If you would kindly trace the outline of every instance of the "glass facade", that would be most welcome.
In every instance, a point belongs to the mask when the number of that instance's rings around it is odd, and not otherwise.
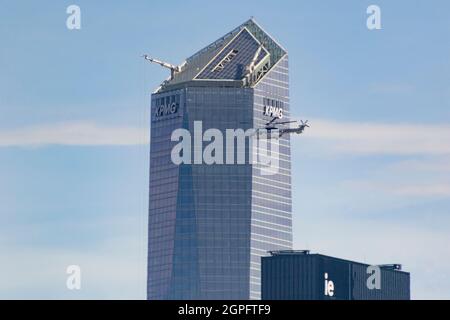
[[[182,126],[184,106],[184,90],[177,91],[152,97],[152,106],[151,115],[152,119],[151,130],[150,163],[149,213],[148,252],[148,297],[154,299],[162,299],[166,297],[171,289],[171,281],[174,270],[173,259],[176,254],[175,245],[175,228],[179,196],[178,190],[179,186],[180,168],[171,161],[172,144],[170,143],[173,130]],[[177,114],[159,119],[156,116],[156,109],[166,104],[166,100],[178,99],[179,107]]]
[[[271,143],[279,143],[279,172],[274,175],[264,175],[264,169],[257,165],[253,166],[252,183],[252,205],[251,238],[250,299],[261,299],[261,256],[267,256],[267,251],[292,249],[292,210],[291,187],[291,167],[290,136],[286,135],[278,140],[272,140]],[[283,105],[283,121],[289,121],[289,98],[288,75],[288,59],[286,55],[261,81],[254,89],[254,127],[263,127],[270,119],[262,113],[267,102],[274,106]]]
[[[178,142],[171,142],[171,134],[175,129],[184,128],[194,137],[194,121],[202,121],[202,130],[217,129],[226,137],[225,129],[245,129],[262,127],[271,119],[263,114],[264,104],[273,103],[283,107],[284,119],[289,121],[288,54],[284,54],[254,86],[245,85],[245,82],[192,80],[165,87],[152,95],[152,114],[150,158],[149,225],[147,299],[261,299],[261,256],[268,255],[267,251],[288,249],[292,247],[290,139],[288,135],[272,143],[279,143],[279,173],[272,175],[264,175],[261,167],[247,162],[243,164],[173,164],[171,160],[171,150]],[[250,21],[243,26],[253,30],[252,37],[258,33],[268,44],[267,35]],[[230,39],[222,50],[229,52],[234,44]],[[203,142],[202,146],[193,145],[192,154],[198,146],[203,149],[211,142]],[[178,76],[182,78],[189,74],[196,75],[190,70],[185,73]],[[248,159],[249,147],[247,143],[245,150]]]

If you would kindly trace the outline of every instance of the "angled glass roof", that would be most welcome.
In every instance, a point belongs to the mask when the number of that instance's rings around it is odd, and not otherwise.
[[[212,59],[209,63],[194,79],[213,79],[236,80],[240,80],[244,78],[246,74],[246,67],[251,64],[261,44],[245,27],[222,50],[218,55]],[[268,52],[264,50],[260,50],[259,54],[255,62],[256,66],[268,54]]]
[[[190,57],[181,65],[181,71],[174,74],[173,78],[166,80],[162,85],[160,90],[164,90],[170,86],[192,81],[202,81],[206,80],[217,81],[242,81],[242,86],[249,84],[243,80],[247,75],[247,71],[250,65],[257,66],[264,63],[265,73],[278,62],[287,52],[252,19],[250,19],[238,27],[217,40]],[[255,56],[260,45],[262,49],[255,61]]]
[[[240,27],[246,27],[252,34],[257,39],[263,44],[265,48],[270,54],[271,58],[270,57],[271,66],[274,66],[283,56],[287,54],[287,51],[273,38],[268,34],[256,23],[254,19],[250,19]]]

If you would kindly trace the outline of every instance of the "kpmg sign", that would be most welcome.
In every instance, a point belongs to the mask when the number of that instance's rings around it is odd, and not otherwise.
[[[283,109],[278,107],[266,106],[264,108],[264,115],[274,118],[276,117],[277,118],[282,119],[283,115]]]
[[[155,118],[158,118],[156,119],[166,116],[176,114],[178,111],[179,106],[178,103],[174,102],[173,102],[166,105],[161,105],[156,108],[155,114]]]
[[[175,96],[170,96],[161,98],[156,101],[156,106],[154,114],[154,120],[162,120],[172,115],[174,115],[178,114],[180,105],[179,102],[179,96],[173,95]]]
[[[283,111],[284,103],[280,101],[272,99],[266,98],[263,99],[264,109],[263,113],[265,116],[269,116],[269,117],[282,119],[283,117]]]

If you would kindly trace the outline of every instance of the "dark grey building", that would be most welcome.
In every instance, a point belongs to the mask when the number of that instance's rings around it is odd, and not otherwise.
[[[309,254],[309,251],[281,251],[272,253],[272,257],[262,257],[262,300],[410,300],[410,274],[402,271],[400,265],[388,265],[374,266],[318,254]],[[376,272],[373,267],[378,267],[379,273],[378,284],[374,276]]]
[[[261,299],[261,257],[271,250],[286,250],[292,247],[291,186],[291,156],[289,134],[276,141],[279,147],[279,171],[275,174],[267,174],[262,167],[248,163],[240,164],[207,164],[203,163],[174,164],[170,155],[177,142],[171,140],[172,132],[181,128],[188,130],[194,135],[195,122],[201,121],[203,131],[214,128],[223,132],[227,129],[245,129],[262,127],[273,118],[268,110],[282,110],[283,120],[289,120],[288,58],[286,51],[253,20],[249,20],[189,58],[152,94],[149,199],[148,282],[147,291],[148,299]],[[247,144],[244,152],[250,153]],[[206,147],[204,141],[200,147]]]

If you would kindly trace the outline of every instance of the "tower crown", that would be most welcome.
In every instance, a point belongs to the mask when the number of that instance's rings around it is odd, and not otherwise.
[[[257,84],[270,70],[274,66],[287,54],[287,51],[280,45],[256,23],[254,19],[250,19],[235,29],[213,42],[190,57],[179,67],[179,71],[163,82],[156,92],[164,91],[172,89],[188,82],[192,82],[194,86],[206,81],[222,86],[245,87],[251,87]]]

